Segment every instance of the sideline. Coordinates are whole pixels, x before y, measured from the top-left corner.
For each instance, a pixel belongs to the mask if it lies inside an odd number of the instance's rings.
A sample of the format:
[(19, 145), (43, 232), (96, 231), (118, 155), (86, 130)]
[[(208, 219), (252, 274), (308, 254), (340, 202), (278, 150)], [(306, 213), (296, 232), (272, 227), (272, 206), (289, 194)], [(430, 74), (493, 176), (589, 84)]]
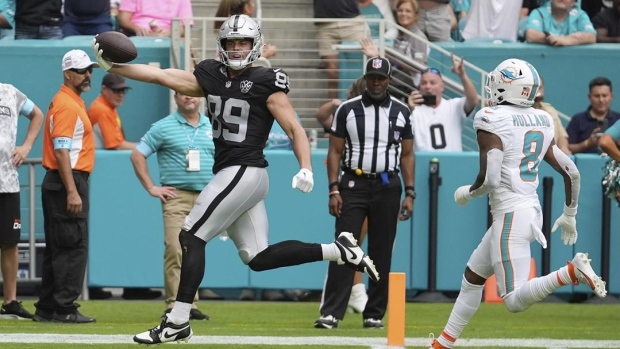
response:
[[(189, 343), (194, 344), (225, 344), (248, 345), (327, 345), (350, 346), (366, 346), (373, 349), (382, 349), (387, 347), (385, 338), (371, 337), (289, 337), (259, 336), (193, 336)], [(620, 340), (595, 340), (541, 339), (459, 339), (458, 347), (480, 347), (549, 348), (620, 348)], [(91, 344), (114, 344), (133, 343), (131, 335), (98, 335), (76, 334), (45, 334), (23, 333), (14, 333), (10, 334), (0, 334), (0, 343), (46, 343)], [(405, 344), (409, 347), (425, 347), (429, 345), (429, 338), (406, 338)]]

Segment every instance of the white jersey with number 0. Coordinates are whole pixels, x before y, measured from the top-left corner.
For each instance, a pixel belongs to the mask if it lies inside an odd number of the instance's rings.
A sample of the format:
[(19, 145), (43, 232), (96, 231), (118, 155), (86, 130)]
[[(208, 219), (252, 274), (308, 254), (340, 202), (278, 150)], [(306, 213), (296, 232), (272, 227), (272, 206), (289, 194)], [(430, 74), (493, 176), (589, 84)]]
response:
[(491, 210), (494, 215), (509, 212), (528, 207), (540, 207), (538, 196), (536, 191), (539, 183), (538, 169), (554, 137), (554, 125), (552, 117), (545, 111), (532, 108), (526, 108), (510, 106), (485, 107), (474, 116), (474, 128), (492, 133), (498, 136), (502, 141), (504, 155), (501, 170), (501, 179), (500, 186), (489, 194)]

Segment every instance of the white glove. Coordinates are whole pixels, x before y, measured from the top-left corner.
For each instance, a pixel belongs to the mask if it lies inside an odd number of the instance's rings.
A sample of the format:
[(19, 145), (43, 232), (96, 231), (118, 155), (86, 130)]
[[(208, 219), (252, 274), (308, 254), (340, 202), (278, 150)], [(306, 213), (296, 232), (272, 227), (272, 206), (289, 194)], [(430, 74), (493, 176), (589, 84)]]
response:
[(106, 71), (110, 70), (113, 67), (114, 63), (110, 61), (105, 59), (102, 56), (104, 51), (99, 49), (99, 45), (96, 40), (96, 36), (95, 38), (93, 38), (91, 46), (92, 46), (96, 59), (100, 67)]
[(292, 189), (298, 189), (303, 192), (306, 193), (310, 192), (313, 188), (314, 183), (313, 178), (313, 173), (309, 169), (303, 168), (292, 178)]
[(454, 198), (456, 203), (462, 206), (466, 205), (471, 201), (472, 197), (470, 193), (470, 189), (471, 185), (467, 185), (457, 188), (457, 189), (454, 194)]
[(574, 245), (576, 242), (578, 237), (578, 233), (576, 229), (576, 221), (575, 216), (566, 215), (564, 212), (555, 222), (551, 232), (555, 232), (561, 226), (562, 230), (561, 238), (565, 245)]
[(544, 250), (547, 248), (547, 241), (543, 233), (536, 223), (532, 222), (531, 225), (536, 241), (540, 243)]

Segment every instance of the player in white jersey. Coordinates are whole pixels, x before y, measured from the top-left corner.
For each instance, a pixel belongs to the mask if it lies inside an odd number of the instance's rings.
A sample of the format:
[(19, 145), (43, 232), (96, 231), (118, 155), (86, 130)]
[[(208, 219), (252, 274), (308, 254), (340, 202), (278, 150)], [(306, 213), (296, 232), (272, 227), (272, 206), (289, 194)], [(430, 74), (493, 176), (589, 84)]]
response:
[(474, 120), (480, 152), (480, 169), (474, 184), (460, 187), (455, 191), (455, 201), (460, 205), (466, 205), (471, 199), (489, 194), (493, 222), (467, 263), (460, 291), (447, 324), (439, 338), (432, 340), (431, 348), (451, 348), (481, 303), (483, 288), (486, 279), (495, 274), (499, 292), (509, 312), (521, 312), (562, 286), (570, 284), (588, 284), (597, 296), (606, 297), (605, 282), (593, 271), (587, 254), (579, 253), (565, 266), (545, 276), (528, 280), (531, 256), (530, 245), (536, 239), (545, 249), (547, 243), (542, 231), (542, 213), (536, 190), (538, 183), (538, 168), (542, 160), (548, 162), (564, 179), (566, 197), (563, 214), (555, 221), (553, 231), (561, 227), (563, 244), (572, 245), (577, 241), (576, 220), (580, 183), (580, 175), (574, 163), (555, 145), (553, 120), (548, 113), (532, 108), (539, 84), (540, 79), (534, 67), (527, 62), (517, 59), (508, 59), (496, 67), (487, 77), (486, 90), (490, 106), (479, 111)]

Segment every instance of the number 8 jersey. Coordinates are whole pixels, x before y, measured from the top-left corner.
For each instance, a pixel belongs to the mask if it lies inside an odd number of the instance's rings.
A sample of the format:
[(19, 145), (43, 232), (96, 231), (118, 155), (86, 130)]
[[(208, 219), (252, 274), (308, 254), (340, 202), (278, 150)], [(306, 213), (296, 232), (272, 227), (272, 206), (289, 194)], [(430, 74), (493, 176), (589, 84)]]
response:
[(545, 155), (554, 137), (554, 125), (552, 117), (546, 112), (538, 109), (499, 105), (501, 106), (487, 107), (477, 112), (474, 119), (474, 128), (497, 135), (502, 141), (504, 154), (501, 170), (501, 180), (499, 188), (489, 194), (491, 210), (494, 215), (513, 211), (527, 207), (539, 207), (540, 203), (536, 191), (539, 183), (538, 172), (539, 166)]
[(263, 151), (274, 121), (273, 116), (267, 107), (267, 100), (271, 94), (281, 91), (285, 93), (289, 91), (288, 75), (279, 68), (253, 67), (244, 70), (239, 76), (232, 78), (228, 77), (227, 68), (222, 62), (214, 60), (204, 60), (195, 67), (194, 73), (206, 97), (207, 108), (207, 114), (212, 124), (215, 150), (214, 174), (226, 167), (238, 165), (245, 165), (255, 167), (268, 167)]

